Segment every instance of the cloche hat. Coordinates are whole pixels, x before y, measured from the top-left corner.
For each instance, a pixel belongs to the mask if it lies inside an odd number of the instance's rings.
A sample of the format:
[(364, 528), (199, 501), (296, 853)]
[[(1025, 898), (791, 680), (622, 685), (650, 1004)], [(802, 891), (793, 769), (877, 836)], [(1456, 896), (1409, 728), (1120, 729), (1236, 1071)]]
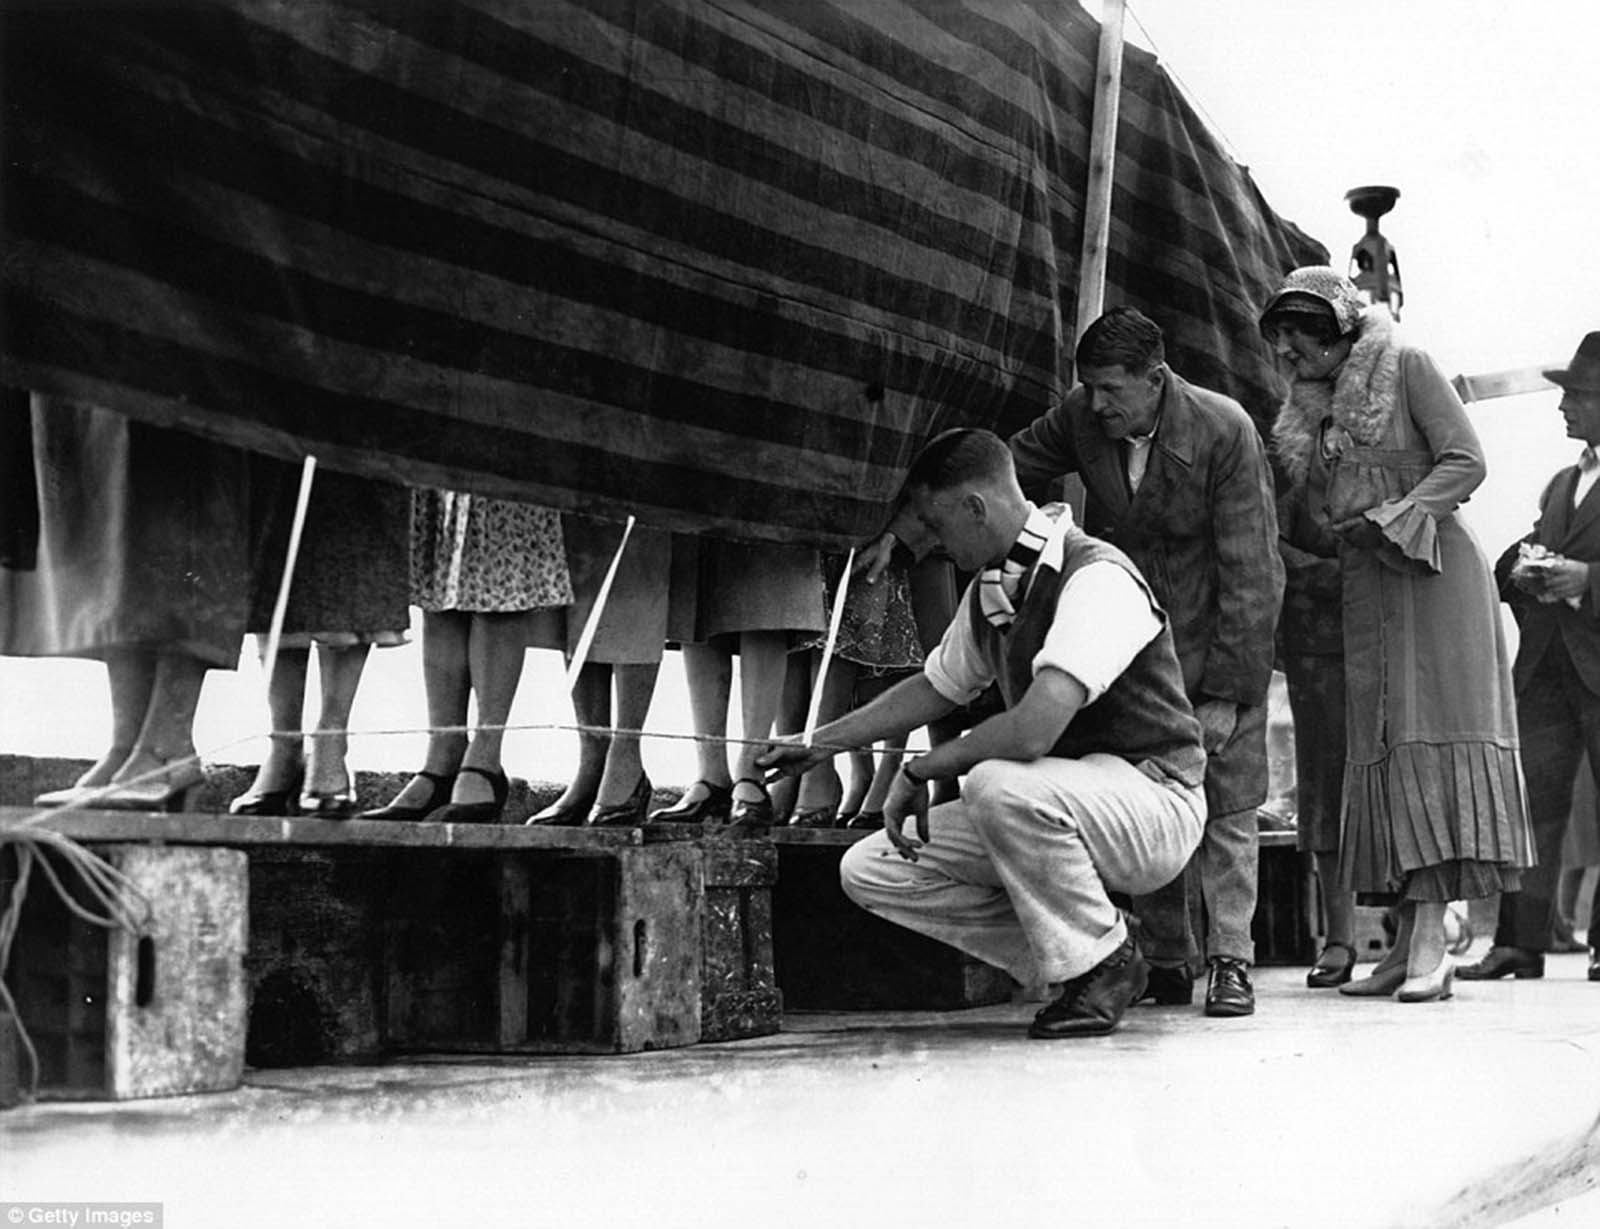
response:
[(1367, 305), (1352, 281), (1329, 266), (1306, 266), (1294, 270), (1286, 276), (1260, 314), (1259, 323), (1264, 328), (1272, 316), (1290, 313), (1304, 313), (1309, 309), (1330, 312), (1340, 334), (1348, 334), (1357, 327), (1361, 313)]

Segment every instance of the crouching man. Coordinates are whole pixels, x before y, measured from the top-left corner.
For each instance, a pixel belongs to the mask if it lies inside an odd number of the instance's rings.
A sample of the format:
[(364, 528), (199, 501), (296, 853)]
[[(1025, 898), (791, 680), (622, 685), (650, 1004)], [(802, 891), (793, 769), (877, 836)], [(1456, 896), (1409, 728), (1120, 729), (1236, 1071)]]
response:
[[(815, 750), (788, 741), (772, 745), (757, 762), (778, 774), (800, 773), (838, 748), (865, 746), (928, 724), (998, 681), (1006, 710), (905, 765), (885, 805), (885, 829), (851, 847), (841, 866), (842, 887), (862, 907), (1002, 968), (1023, 984), (1064, 983), (1060, 997), (1037, 1012), (1029, 1035), (1050, 1038), (1109, 1033), (1144, 989), (1148, 970), (1110, 893), (1142, 894), (1167, 884), (1180, 873), (1201, 839), (1205, 818), (1201, 729), (1187, 698), (1166, 617), (1133, 565), (1115, 548), (1078, 530), (1066, 506), (1035, 507), (1020, 490), (1009, 447), (991, 432), (962, 429), (936, 436), (914, 463), (905, 488), (911, 509), (963, 569), (979, 571), (941, 644), (929, 655), (922, 673), (814, 733)], [(964, 776), (961, 799), (929, 810), (928, 782)]]

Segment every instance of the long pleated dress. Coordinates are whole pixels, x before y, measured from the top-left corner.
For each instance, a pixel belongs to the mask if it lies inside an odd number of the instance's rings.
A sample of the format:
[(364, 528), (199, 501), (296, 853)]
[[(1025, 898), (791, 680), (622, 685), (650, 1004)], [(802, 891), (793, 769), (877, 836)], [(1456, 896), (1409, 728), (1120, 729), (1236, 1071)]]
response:
[(1482, 448), (1454, 390), (1427, 354), (1388, 342), (1387, 323), (1369, 320), (1350, 357), (1321, 396), (1327, 414), (1317, 417), (1315, 390), (1298, 383), (1290, 400), (1307, 420), (1305, 477), (1309, 507), (1327, 524), (1361, 513), (1381, 528), (1386, 543), (1378, 549), (1341, 548), (1348, 746), (1343, 788), (1341, 867), (1357, 892), (1424, 901), (1471, 899), (1519, 886), (1519, 870), (1533, 861), (1509, 663), (1491, 565), (1456, 511), (1484, 479)]

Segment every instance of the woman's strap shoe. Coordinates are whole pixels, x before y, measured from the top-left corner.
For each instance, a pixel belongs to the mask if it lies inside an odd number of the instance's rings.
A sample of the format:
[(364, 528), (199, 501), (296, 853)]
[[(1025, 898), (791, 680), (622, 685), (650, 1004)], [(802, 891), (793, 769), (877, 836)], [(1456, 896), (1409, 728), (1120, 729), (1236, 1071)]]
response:
[(329, 820), (340, 820), (349, 818), (354, 815), (357, 807), (357, 797), (354, 780), (347, 774), (344, 788), (336, 791), (304, 790), (299, 796), (298, 805), (301, 815), (310, 818)]
[(595, 827), (630, 827), (639, 826), (646, 823), (653, 790), (647, 775), (641, 772), (638, 782), (629, 797), (622, 803), (604, 807), (596, 806), (588, 820), (588, 825)]
[(861, 810), (840, 825), (844, 828), (854, 830), (881, 830), (884, 826), (884, 814), (882, 810)]
[(796, 810), (789, 820), (789, 826), (807, 828), (832, 828), (837, 826), (837, 816), (838, 808), (836, 804)]
[(694, 784), (705, 791), (704, 796), (690, 801), (689, 796), (696, 787), (691, 787), (674, 805), (649, 813), (648, 823), (722, 823), (728, 819), (732, 802), (732, 791), (730, 786), (716, 785), (702, 779)]
[(1452, 985), (1455, 969), (1453, 961), (1447, 952), (1432, 973), (1406, 979), (1396, 995), (1397, 1001), (1411, 1003), (1449, 1000), (1453, 996)]
[(297, 795), (300, 789), (297, 784), (286, 789), (274, 790), (257, 790), (253, 788), (232, 800), (229, 805), (229, 814), (239, 816), (286, 817), (297, 814)]
[(503, 813), (509, 794), (509, 781), (503, 771), (463, 766), (458, 774), (472, 773), (489, 782), (492, 794), (491, 800), (466, 803), (450, 802), (428, 814), (424, 822), (454, 824), (497, 824)]
[(772, 825), (774, 818), (774, 805), (762, 782), (753, 778), (743, 778), (734, 784), (752, 784), (761, 790), (760, 797), (752, 800), (733, 797), (727, 821), (727, 826), (740, 827), (767, 827)]
[(583, 826), (595, 805), (595, 796), (591, 794), (565, 804), (552, 803), (524, 821), (524, 826)]
[[(1355, 950), (1350, 944), (1340, 941), (1332, 941), (1325, 945), (1306, 977), (1306, 983), (1309, 988), (1334, 988), (1346, 984), (1352, 979), (1356, 956)], [(1334, 948), (1343, 949), (1344, 957), (1337, 964), (1327, 959)]]
[(413, 779), (420, 778), (430, 782), (430, 792), (425, 803), (414, 805), (403, 805), (393, 802), (383, 807), (363, 812), (359, 818), (367, 820), (378, 820), (408, 822), (420, 821), (445, 804), (448, 800), (456, 779), (456, 774), (437, 773), (426, 770), (420, 770), (413, 774)]
[(1349, 981), (1337, 988), (1341, 995), (1356, 997), (1388, 997), (1394, 994), (1407, 979), (1404, 959), (1387, 967), (1380, 963), (1369, 976)]
[(100, 794), (92, 805), (105, 809), (178, 812), (189, 811), (204, 780), (204, 773), (197, 762), (192, 762), (186, 767), (175, 770), (164, 769), (142, 781), (119, 786)]

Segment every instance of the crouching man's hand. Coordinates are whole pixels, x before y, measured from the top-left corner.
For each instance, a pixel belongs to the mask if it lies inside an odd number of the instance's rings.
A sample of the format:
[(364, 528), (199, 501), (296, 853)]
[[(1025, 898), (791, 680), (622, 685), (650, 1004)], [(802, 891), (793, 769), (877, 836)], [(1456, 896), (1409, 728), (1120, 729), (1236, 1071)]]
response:
[(755, 762), (758, 767), (766, 771), (765, 784), (770, 785), (786, 777), (797, 777), (833, 755), (834, 751), (804, 745), (801, 734), (783, 736), (772, 740), (764, 751), (758, 755)]
[[(915, 772), (914, 761), (908, 761), (894, 780), (884, 806), (884, 832), (901, 857), (915, 862), (918, 858), (916, 850), (929, 841), (929, 793), (927, 780)], [(915, 819), (916, 838), (907, 837), (902, 830), (907, 819)]]

